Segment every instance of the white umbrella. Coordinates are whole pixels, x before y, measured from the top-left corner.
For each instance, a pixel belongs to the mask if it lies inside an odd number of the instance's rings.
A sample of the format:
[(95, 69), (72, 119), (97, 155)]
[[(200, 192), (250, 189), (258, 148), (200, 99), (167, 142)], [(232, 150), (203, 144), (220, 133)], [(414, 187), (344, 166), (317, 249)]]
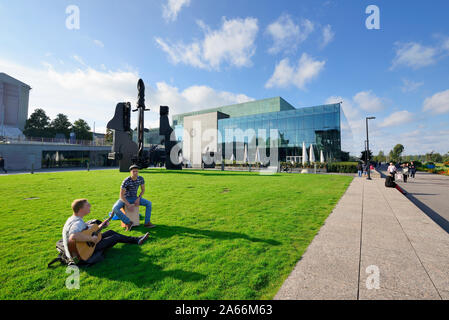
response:
[(256, 148), (255, 160), (256, 164), (258, 162), (260, 162), (260, 155), (258, 145)]
[(245, 164), (246, 163), (248, 162), (248, 155), (247, 146), (245, 143), (244, 152), (244, 156), (243, 160)]
[(309, 159), (311, 163), (314, 163), (315, 161), (315, 157), (313, 148), (313, 144), (310, 145), (310, 150)]
[(322, 149), (320, 152), (320, 162), (323, 163), (325, 162), (323, 151)]
[(232, 154), (230, 160), (232, 163), (235, 159), (234, 154)]
[(302, 164), (304, 165), (308, 162), (307, 151), (306, 152), (305, 142), (303, 142), (302, 153)]

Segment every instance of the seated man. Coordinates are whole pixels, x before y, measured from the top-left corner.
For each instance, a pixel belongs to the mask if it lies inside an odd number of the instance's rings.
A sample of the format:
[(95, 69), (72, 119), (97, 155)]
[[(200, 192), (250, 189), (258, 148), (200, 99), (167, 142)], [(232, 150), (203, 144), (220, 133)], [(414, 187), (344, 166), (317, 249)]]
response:
[[(72, 202), (73, 215), (67, 219), (62, 232), (65, 252), (66, 256), (70, 259), (79, 258), (76, 250), (71, 247), (68, 243), (81, 242), (92, 242), (96, 244), (96, 246), (93, 254), (100, 251), (113, 247), (116, 243), (129, 243), (142, 245), (150, 234), (148, 233), (140, 237), (131, 237), (125, 236), (110, 230), (102, 234), (102, 238), (99, 242), (98, 236), (89, 236), (82, 233), (82, 231), (88, 229), (88, 225), (83, 221), (83, 217), (90, 213), (91, 204), (85, 199), (77, 199)], [(106, 219), (99, 227), (107, 227), (109, 223)]]
[[(145, 222), (144, 226), (148, 228), (152, 228), (156, 226), (150, 222), (151, 215), (152, 205), (151, 201), (142, 198), (145, 191), (145, 183), (144, 178), (138, 175), (139, 171), (139, 167), (137, 165), (133, 165), (129, 167), (130, 176), (124, 179), (121, 185), (120, 196), (119, 200), (115, 203), (112, 209), (115, 215), (121, 219), (126, 225), (126, 230), (131, 230), (132, 226), (132, 222), (120, 209), (124, 207), (124, 206), (129, 207), (133, 205), (137, 207), (140, 206), (146, 206), (145, 218)], [(137, 192), (140, 185), (141, 192), (137, 198)]]

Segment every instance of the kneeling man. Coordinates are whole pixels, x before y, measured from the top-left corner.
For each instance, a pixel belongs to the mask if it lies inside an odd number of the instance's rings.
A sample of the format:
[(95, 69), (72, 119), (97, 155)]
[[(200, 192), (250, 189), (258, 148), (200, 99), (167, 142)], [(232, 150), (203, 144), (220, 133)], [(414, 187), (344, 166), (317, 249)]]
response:
[[(91, 206), (87, 199), (77, 199), (72, 202), (73, 215), (67, 219), (63, 229), (63, 239), (65, 252), (66, 256), (70, 259), (76, 258), (80, 259), (75, 249), (70, 250), (69, 241), (70, 243), (79, 242), (92, 242), (96, 244), (94, 253), (113, 247), (116, 243), (129, 243), (142, 245), (149, 235), (148, 233), (140, 237), (131, 237), (123, 235), (111, 230), (102, 233), (102, 239), (100, 240), (95, 236), (86, 235), (82, 232), (90, 227), (84, 222), (83, 217), (90, 213)], [(98, 226), (101, 227), (107, 227), (110, 223), (106, 220)]]
[[(126, 230), (129, 230), (133, 227), (132, 222), (120, 209), (124, 207), (124, 206), (129, 207), (133, 205), (137, 207), (140, 206), (146, 206), (145, 218), (145, 222), (144, 226), (148, 228), (152, 228), (156, 226), (150, 222), (151, 215), (152, 205), (151, 201), (144, 199), (143, 195), (145, 191), (145, 182), (143, 177), (138, 175), (139, 171), (139, 167), (137, 165), (133, 165), (129, 167), (130, 176), (124, 179), (121, 185), (120, 193), (120, 197), (118, 201), (114, 204), (113, 209), (114, 214), (122, 220), (126, 225)], [(138, 197), (137, 192), (140, 185), (141, 191)]]

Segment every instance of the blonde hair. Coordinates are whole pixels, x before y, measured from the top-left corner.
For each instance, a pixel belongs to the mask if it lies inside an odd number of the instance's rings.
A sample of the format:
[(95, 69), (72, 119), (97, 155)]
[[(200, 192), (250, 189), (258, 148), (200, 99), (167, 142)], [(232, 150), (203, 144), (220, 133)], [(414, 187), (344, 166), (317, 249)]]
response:
[(76, 199), (72, 202), (71, 206), (73, 210), (73, 212), (78, 213), (78, 212), (85, 204), (89, 200), (85, 199)]

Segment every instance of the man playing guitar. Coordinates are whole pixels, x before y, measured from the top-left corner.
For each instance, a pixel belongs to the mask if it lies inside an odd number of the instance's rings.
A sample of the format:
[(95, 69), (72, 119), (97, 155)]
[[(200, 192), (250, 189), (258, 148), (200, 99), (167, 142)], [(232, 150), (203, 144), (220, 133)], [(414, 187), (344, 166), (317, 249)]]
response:
[[(66, 256), (70, 259), (80, 259), (78, 252), (70, 243), (81, 242), (90, 242), (96, 244), (94, 253), (113, 247), (116, 243), (129, 243), (142, 245), (150, 234), (148, 233), (140, 237), (131, 237), (122, 235), (114, 231), (110, 230), (102, 234), (101, 240), (96, 236), (91, 236), (82, 232), (90, 227), (83, 221), (83, 217), (90, 213), (91, 206), (87, 199), (77, 199), (72, 202), (73, 215), (67, 219), (62, 232), (65, 252)], [(99, 226), (100, 229), (109, 225), (109, 219), (102, 222)]]

